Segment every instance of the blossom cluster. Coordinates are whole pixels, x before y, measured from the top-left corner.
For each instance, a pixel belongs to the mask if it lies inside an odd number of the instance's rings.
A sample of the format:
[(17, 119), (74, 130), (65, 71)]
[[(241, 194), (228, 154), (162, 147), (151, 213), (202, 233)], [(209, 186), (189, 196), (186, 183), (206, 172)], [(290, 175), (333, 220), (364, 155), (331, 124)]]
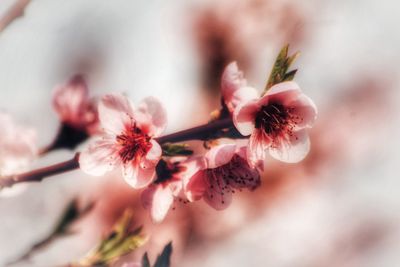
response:
[[(90, 137), (90, 142), (79, 154), (79, 168), (89, 175), (100, 176), (119, 168), (122, 176), (128, 185), (136, 189), (142, 189), (141, 198), (144, 207), (149, 210), (153, 220), (159, 222), (163, 220), (175, 202), (188, 203), (203, 200), (214, 209), (219, 210), (227, 208), (231, 203), (233, 194), (244, 189), (253, 190), (260, 186), (267, 154), (278, 160), (289, 163), (300, 162), (310, 150), (310, 141), (307, 134), (307, 129), (312, 127), (317, 115), (317, 109), (312, 100), (303, 93), (297, 83), (292, 81), (296, 70), (287, 72), (296, 55), (288, 57), (286, 46), (278, 57), (265, 90), (261, 93), (253, 87), (249, 86), (236, 62), (230, 63), (225, 69), (221, 78), (221, 107), (207, 124), (168, 135), (163, 135), (167, 125), (167, 112), (160, 101), (154, 97), (147, 97), (135, 106), (125, 95), (118, 93), (104, 95), (98, 100), (89, 97), (89, 90), (83, 76), (77, 75), (55, 89), (52, 103), (60, 121), (60, 129), (53, 143), (46, 148), (40, 151), (28, 141), (32, 139), (31, 131), (14, 131), (9, 117), (0, 113), (0, 120), (9, 127), (2, 128), (0, 134), (4, 137), (0, 141), (0, 169), (4, 175), (14, 174), (7, 170), (14, 168), (16, 163), (26, 164), (36, 156), (60, 148), (73, 149)], [(207, 151), (195, 153), (190, 146), (182, 142), (192, 140), (203, 140)], [(16, 135), (15, 132), (24, 132), (24, 136)], [(11, 182), (18, 180), (11, 176)]]
[[(306, 130), (312, 126), (316, 118), (317, 110), (312, 100), (302, 93), (299, 86), (294, 81), (286, 81), (274, 85), (261, 97), (256, 89), (248, 85), (237, 65), (234, 61), (226, 67), (221, 80), (221, 90), (224, 110), (216, 120), (231, 120), (238, 134), (239, 143), (232, 137), (232, 142), (214, 145), (203, 155), (165, 155), (160, 137), (163, 133), (167, 124), (166, 111), (160, 101), (153, 97), (146, 98), (136, 106), (123, 94), (109, 94), (102, 97), (98, 106), (98, 116), (103, 130), (99, 137), (95, 138), (79, 156), (80, 169), (91, 175), (100, 176), (117, 168), (121, 169), (123, 178), (132, 187), (138, 189), (144, 188), (142, 195), (143, 206), (149, 209), (153, 220), (162, 221), (176, 199), (188, 203), (202, 199), (212, 207), (218, 210), (226, 209), (231, 202), (233, 193), (245, 189), (253, 190), (260, 186), (261, 177), (267, 152), (274, 158), (286, 162), (293, 163), (302, 160), (308, 153), (310, 145)], [(248, 140), (244, 144), (243, 139)]]

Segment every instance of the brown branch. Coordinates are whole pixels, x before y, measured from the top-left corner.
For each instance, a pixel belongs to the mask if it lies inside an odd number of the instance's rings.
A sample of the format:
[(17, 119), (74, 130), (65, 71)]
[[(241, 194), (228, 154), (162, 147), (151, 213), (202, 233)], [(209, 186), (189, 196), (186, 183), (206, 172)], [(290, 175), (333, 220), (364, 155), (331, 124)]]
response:
[(165, 143), (169, 143), (180, 142), (191, 140), (206, 140), (211, 136), (209, 135), (215, 134), (216, 131), (234, 126), (231, 118), (219, 120), (192, 128), (167, 135), (160, 137), (154, 139), (161, 144)]
[(79, 153), (77, 153), (72, 159), (59, 163), (45, 167), (33, 170), (29, 172), (3, 177), (0, 178), (0, 188), (9, 187), (17, 183), (26, 182), (40, 182), (45, 178), (66, 172), (71, 171), (79, 167), (78, 157), (79, 159)]
[[(41, 168), (24, 173), (2, 177), (0, 177), (0, 188), (10, 187), (15, 184), (25, 182), (40, 182), (45, 178), (73, 170), (79, 168), (79, 152), (72, 159), (46, 167)], [(160, 144), (180, 142), (190, 140), (207, 140), (213, 137), (217, 132), (234, 126), (231, 118), (224, 119), (215, 121), (199, 126), (160, 137), (154, 139)], [(235, 138), (240, 138), (240, 136), (235, 136)]]
[(16, 19), (24, 14), (24, 11), (26, 7), (30, 2), (32, 0), (16, 0), (16, 2), (5, 12), (4, 16), (0, 18), (0, 32), (1, 32)]

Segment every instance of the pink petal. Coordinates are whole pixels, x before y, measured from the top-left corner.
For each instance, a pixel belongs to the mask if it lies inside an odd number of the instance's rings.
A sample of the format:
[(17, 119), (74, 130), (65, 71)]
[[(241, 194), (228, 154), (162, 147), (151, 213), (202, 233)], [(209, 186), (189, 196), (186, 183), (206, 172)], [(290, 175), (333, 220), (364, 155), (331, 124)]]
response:
[(206, 167), (206, 163), (203, 156), (192, 156), (194, 157), (190, 157), (186, 160), (181, 162), (181, 165), (185, 167), (186, 168), (185, 171), (181, 172), (182, 178), (182, 180), (184, 180), (191, 177), (198, 171), (205, 168)]
[(82, 76), (77, 75), (70, 79), (67, 84), (59, 86), (54, 90), (53, 95), (52, 101), (53, 107), (57, 113), (61, 121), (70, 123), (71, 124), (80, 124), (82, 120), (82, 115), (85, 109), (86, 103), (88, 100), (88, 88)]
[(285, 81), (287, 82), (283, 82), (276, 84), (269, 89), (267, 93), (270, 97), (271, 96), (278, 94), (285, 93), (293, 91), (297, 91), (299, 94), (301, 91), (299, 86), (296, 82), (290, 81)]
[(209, 175), (206, 179), (207, 186), (206, 191), (203, 198), (204, 198), (205, 202), (215, 209), (218, 210), (222, 210), (227, 208), (230, 204), (232, 200), (232, 193), (227, 190), (222, 189), (225, 188), (226, 184), (223, 178), (221, 177), (216, 177), (215, 175), (211, 175), (211, 178)]
[(207, 184), (206, 185), (204, 174), (205, 176), (205, 171), (203, 170), (199, 170), (201, 171), (196, 172), (188, 181), (185, 185), (184, 190), (184, 192), (188, 200), (192, 202), (196, 201), (200, 199), (201, 199), (205, 192)]
[(181, 178), (183, 188), (187, 188), (188, 183), (190, 182), (192, 178), (197, 172), (206, 168), (206, 164), (205, 160), (203, 156), (198, 156), (194, 157), (191, 157), (185, 161), (181, 162), (181, 165), (185, 167), (187, 169), (179, 174)]
[(124, 267), (142, 267), (142, 264), (138, 262), (128, 262), (130, 263), (125, 263), (121, 266)]
[(256, 158), (249, 162), (249, 160), (248, 151), (249, 151), (248, 146), (243, 146), (237, 149), (237, 150), (236, 154), (243, 159), (247, 161), (248, 165), (255, 168), (260, 171), (264, 171), (264, 159), (258, 160)]
[(30, 163), (34, 160), (38, 153), (37, 142), (37, 134), (35, 130), (27, 127), (16, 124), (13, 119), (9, 114), (0, 111), (0, 175), (9, 175), (24, 172), (29, 168)]
[(294, 115), (299, 117), (300, 118), (298, 124), (297, 122), (297, 127), (299, 127), (299, 129), (304, 128), (311, 128), (313, 125), (316, 119), (317, 115), (317, 109), (314, 103), (310, 98), (303, 94), (298, 95), (298, 99), (288, 104), (288, 106), (293, 107), (294, 109), (292, 113)]
[(266, 152), (270, 145), (272, 141), (268, 136), (263, 133), (263, 131), (257, 130), (253, 132), (253, 133), (250, 137), (248, 145), (247, 153), (247, 157), (249, 164), (253, 167), (261, 166), (260, 165), (260, 161), (262, 162), (264, 161)]
[(275, 85), (270, 88), (264, 96), (260, 98), (258, 102), (259, 106), (268, 105), (266, 104), (273, 103), (280, 103), (284, 105), (296, 99), (301, 92), (300, 87), (294, 82), (290, 81), (288, 82), (283, 82)]
[(236, 90), (233, 94), (229, 101), (225, 101), (228, 108), (231, 113), (233, 113), (236, 108), (237, 107), (241, 105), (245, 104), (250, 101), (258, 99), (259, 97), (257, 90), (251, 87), (241, 87)]
[(288, 141), (282, 141), (278, 148), (270, 148), (269, 152), (272, 157), (278, 160), (288, 163), (296, 163), (300, 161), (305, 158), (308, 153), (310, 149), (310, 141), (305, 129), (298, 131), (293, 133), (293, 134)]
[(122, 169), (123, 176), (126, 182), (132, 187), (137, 189), (145, 187), (151, 183), (154, 179), (155, 175), (155, 165), (151, 167), (147, 166), (139, 166), (142, 164), (138, 164), (134, 162), (129, 162), (123, 166), (123, 171)]
[(246, 86), (247, 82), (246, 81), (243, 77), (243, 75), (242, 71), (240, 71), (236, 62), (231, 62), (230, 64), (226, 66), (222, 75), (221, 82), (221, 92), (223, 97), (225, 101), (230, 101), (233, 96), (234, 92), (240, 88), (241, 87)]
[(161, 103), (157, 98), (153, 97), (147, 97), (140, 103), (138, 108), (135, 113), (135, 119), (142, 130), (151, 136), (160, 136), (165, 129), (167, 125), (167, 114), (165, 109)]
[(160, 159), (162, 154), (162, 149), (160, 145), (154, 140), (153, 139), (149, 142), (151, 142), (152, 146), (145, 156), (145, 157), (142, 161), (142, 166), (150, 167), (156, 165)]
[(166, 184), (169, 188), (171, 192), (172, 195), (176, 197), (181, 196), (183, 197), (183, 193), (182, 191), (183, 187), (183, 183), (182, 179), (176, 179), (178, 180), (173, 179), (169, 181)]
[(254, 190), (260, 186), (261, 182), (260, 175), (257, 169), (250, 166), (247, 161), (247, 157), (242, 157), (237, 154), (235, 158), (234, 157), (234, 162), (233, 166), (230, 166), (230, 176), (238, 178), (239, 179), (231, 179), (229, 185), (233, 188), (239, 189), (246, 188), (250, 190)]
[(168, 212), (173, 202), (173, 196), (171, 191), (168, 186), (165, 187), (161, 185), (151, 185), (143, 191), (141, 197), (142, 203), (145, 208), (150, 210), (152, 218), (154, 222), (160, 222), (164, 219)]
[(117, 165), (120, 163), (116, 150), (113, 137), (111, 136), (105, 136), (104, 139), (97, 140), (89, 144), (85, 150), (80, 153), (79, 160), (79, 164), (81, 169), (86, 173), (95, 176), (100, 176), (107, 172), (112, 170)]
[(238, 106), (235, 110), (233, 116), (233, 121), (237, 129), (242, 135), (246, 136), (250, 135), (253, 131), (255, 126), (255, 117), (257, 112), (259, 108), (257, 101), (250, 101), (250, 102), (244, 105)]
[(222, 144), (224, 145), (219, 145), (212, 148), (206, 153), (205, 157), (207, 165), (207, 168), (216, 168), (223, 165), (227, 164), (232, 158), (235, 153), (236, 148), (236, 144)]
[(112, 133), (118, 135), (125, 130), (126, 127), (130, 126), (133, 122), (133, 110), (132, 105), (128, 99), (124, 95), (120, 94), (110, 94), (104, 96), (101, 100), (98, 107), (99, 118), (102, 126), (108, 133)]

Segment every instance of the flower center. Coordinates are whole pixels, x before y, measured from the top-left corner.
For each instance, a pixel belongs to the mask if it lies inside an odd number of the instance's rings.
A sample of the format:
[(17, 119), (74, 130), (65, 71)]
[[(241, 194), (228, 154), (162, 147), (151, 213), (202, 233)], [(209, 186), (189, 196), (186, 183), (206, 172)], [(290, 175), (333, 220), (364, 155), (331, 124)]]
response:
[(287, 134), (290, 136), (293, 134), (293, 130), (296, 125), (301, 119), (300, 117), (293, 115), (293, 108), (289, 107), (285, 107), (281, 104), (277, 103), (274, 103), (263, 106), (256, 115), (255, 122), (255, 127), (262, 130), (266, 134), (274, 138), (275, 137), (282, 134), (282, 133)]
[(150, 141), (150, 137), (142, 132), (140, 128), (135, 125), (129, 129), (116, 137), (116, 141), (121, 147), (119, 151), (119, 154), (123, 163), (125, 163), (134, 159), (139, 160), (151, 149), (152, 145)]
[(164, 160), (160, 160), (156, 167), (156, 169), (157, 179), (153, 183), (157, 184), (173, 179), (175, 175), (185, 170), (185, 166), (183, 166), (178, 162), (171, 163)]

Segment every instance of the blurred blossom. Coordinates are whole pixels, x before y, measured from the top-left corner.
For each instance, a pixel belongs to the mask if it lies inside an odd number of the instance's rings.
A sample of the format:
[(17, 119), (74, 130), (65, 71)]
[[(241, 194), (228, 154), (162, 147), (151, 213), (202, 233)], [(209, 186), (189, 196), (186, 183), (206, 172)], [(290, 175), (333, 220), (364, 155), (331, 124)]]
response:
[(225, 144), (214, 147), (206, 153), (205, 157), (206, 165), (204, 169), (197, 172), (185, 186), (185, 191), (190, 201), (198, 200), (202, 198), (212, 207), (218, 210), (226, 209), (232, 201), (232, 195), (237, 190), (241, 191), (242, 189), (246, 188), (252, 191), (258, 187), (261, 182), (258, 170), (251, 168), (247, 162), (246, 149), (245, 147), (238, 148), (235, 144)]
[[(30, 164), (36, 156), (38, 152), (37, 145), (37, 138), (36, 133), (33, 129), (15, 124), (15, 123), (10, 115), (0, 111), (0, 177), (20, 173), (27, 170)], [(1, 189), (0, 196), (11, 196), (18, 192), (20, 192), (24, 185), (18, 185), (11, 188)]]
[(238, 67), (237, 62), (231, 62), (224, 70), (221, 80), (221, 91), (225, 104), (232, 114), (236, 107), (249, 101), (257, 98), (258, 94), (256, 90), (251, 87), (247, 87), (247, 81), (243, 78), (243, 73)]
[(89, 99), (89, 90), (83, 76), (79, 75), (74, 75), (66, 84), (56, 87), (53, 93), (53, 108), (57, 113), (61, 122), (73, 128), (82, 130), (91, 133), (96, 132), (96, 128), (98, 127), (98, 120), (97, 111), (95, 106), (96, 104), (93, 99)]
[(257, 100), (250, 101), (236, 109), (234, 115), (234, 121), (237, 128), (241, 133), (246, 136), (251, 134), (249, 145), (249, 158), (253, 161), (263, 160), (265, 157), (265, 150), (269, 149), (270, 155), (275, 158), (284, 162), (293, 163), (301, 161), (308, 153), (310, 149), (310, 142), (306, 129), (311, 128), (316, 118), (317, 110), (315, 105), (312, 100), (302, 93), (298, 85), (293, 82), (284, 82), (275, 85), (269, 89), (265, 95)]
[(141, 263), (135, 262), (128, 262), (130, 263), (125, 263), (121, 266), (124, 267), (142, 267)]
[(99, 116), (101, 124), (105, 132), (100, 139), (94, 140), (81, 154), (79, 160), (81, 169), (85, 172), (98, 177), (120, 165), (123, 169), (123, 176), (128, 184), (135, 188), (141, 188), (146, 186), (151, 183), (155, 175), (155, 168), (161, 157), (162, 151), (160, 145), (151, 138), (159, 136), (164, 131), (167, 121), (165, 109), (157, 99), (151, 97), (145, 98), (136, 109), (126, 97), (120, 94), (104, 95), (99, 105)]
[(203, 162), (201, 157), (195, 157), (183, 160), (178, 158), (169, 161), (161, 160), (156, 168), (157, 178), (150, 186), (143, 191), (141, 196), (142, 202), (145, 208), (150, 210), (153, 221), (158, 222), (162, 221), (173, 204), (174, 199), (185, 202), (183, 193), (182, 192), (184, 182), (191, 178), (191, 176), (201, 168)]
[(97, 101), (93, 98), (89, 98), (89, 89), (82, 75), (75, 75), (66, 83), (55, 88), (53, 92), (52, 101), (53, 108), (56, 112), (61, 123), (59, 130), (53, 142), (45, 148), (41, 150), (40, 155), (50, 151), (62, 148), (75, 149), (79, 144), (83, 142), (89, 137), (100, 132), (97, 110)]

